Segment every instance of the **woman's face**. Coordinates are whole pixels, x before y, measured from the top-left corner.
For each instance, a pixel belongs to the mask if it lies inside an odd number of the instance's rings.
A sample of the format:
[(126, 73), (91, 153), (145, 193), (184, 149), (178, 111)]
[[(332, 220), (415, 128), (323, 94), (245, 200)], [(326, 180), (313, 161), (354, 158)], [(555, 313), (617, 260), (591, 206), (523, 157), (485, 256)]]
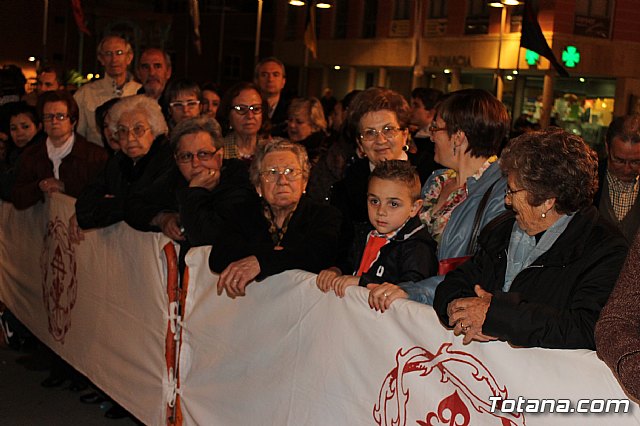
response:
[(185, 178), (189, 182), (195, 177), (202, 173), (219, 172), (222, 164), (223, 155), (223, 149), (216, 150), (214, 142), (210, 134), (206, 132), (196, 132), (198, 133), (187, 134), (182, 136), (179, 141), (176, 153), (176, 159), (179, 170)]
[(200, 101), (194, 92), (179, 92), (177, 96), (171, 101), (169, 109), (173, 120), (176, 124), (186, 119), (199, 116), (201, 111)]
[(107, 142), (111, 149), (115, 152), (120, 151), (120, 146), (119, 141), (116, 134), (112, 131), (111, 127), (112, 121), (109, 113), (107, 113), (104, 119), (104, 125), (103, 134)]
[[(399, 159), (403, 159), (403, 148), (406, 143), (408, 133), (407, 129), (401, 130), (395, 112), (388, 110), (381, 110), (367, 113), (360, 118), (360, 132), (365, 138), (359, 138), (358, 142), (363, 152), (373, 164), (377, 164), (384, 160)], [(369, 133), (369, 137), (365, 136)]]
[(291, 112), (288, 118), (288, 131), (289, 139), (294, 142), (298, 142), (304, 140), (312, 134), (314, 130), (308, 113), (307, 113), (306, 109), (301, 109)]
[[(262, 125), (263, 116), (262, 105), (262, 99), (258, 93), (252, 89), (247, 89), (240, 92), (232, 101), (232, 107), (229, 116), (230, 124), (235, 132), (242, 137), (255, 137)], [(246, 109), (250, 106), (260, 109), (260, 114), (254, 110)], [(237, 110), (234, 106), (240, 106), (241, 110)]]
[(140, 111), (132, 111), (121, 116), (117, 126), (117, 132), (120, 148), (123, 153), (134, 160), (138, 160), (148, 153), (153, 143), (154, 139), (150, 126), (145, 114)]
[(202, 106), (203, 113), (212, 118), (215, 118), (218, 108), (220, 104), (220, 98), (218, 94), (210, 90), (206, 90), (202, 92), (203, 101)]
[(516, 220), (521, 229), (531, 236), (535, 235), (545, 230), (551, 225), (542, 217), (542, 213), (547, 213), (547, 207), (543, 204), (539, 206), (532, 206), (527, 202), (528, 191), (519, 186), (516, 181), (516, 174), (511, 171), (508, 175), (508, 190), (510, 194), (505, 195), (505, 204), (511, 208), (516, 215)]
[(431, 139), (435, 146), (434, 160), (438, 163), (448, 168), (457, 169), (457, 163), (455, 160), (458, 154), (457, 151), (455, 156), (453, 152), (454, 143), (453, 136), (449, 136), (446, 123), (439, 116), (433, 121), (433, 125), (430, 127)]
[(15, 145), (21, 148), (25, 146), (37, 133), (39, 129), (28, 114), (21, 113), (10, 118), (10, 134)]
[[(307, 185), (307, 179), (303, 177), (301, 165), (296, 154), (290, 151), (274, 151), (265, 155), (262, 162), (260, 184), (256, 189), (258, 192), (272, 208), (281, 210), (294, 209), (298, 203)], [(275, 170), (279, 174), (272, 173), (275, 177), (266, 173)], [(290, 169), (290, 173), (284, 174), (285, 169)]]
[(60, 145), (72, 135), (75, 123), (72, 122), (68, 114), (68, 108), (66, 103), (62, 101), (56, 101), (52, 102), (47, 102), (43, 107), (43, 117), (44, 129), (47, 134), (54, 144), (59, 144)]

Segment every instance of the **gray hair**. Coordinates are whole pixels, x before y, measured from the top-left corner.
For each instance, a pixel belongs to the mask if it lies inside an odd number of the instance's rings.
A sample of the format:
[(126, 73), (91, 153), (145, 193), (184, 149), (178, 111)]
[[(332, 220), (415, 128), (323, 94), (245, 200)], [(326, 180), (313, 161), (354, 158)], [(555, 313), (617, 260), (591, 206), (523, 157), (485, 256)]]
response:
[(256, 65), (254, 71), (254, 80), (257, 81), (259, 76), (259, 70), (261, 66), (267, 63), (271, 62), (275, 63), (281, 67), (282, 71), (283, 77), (286, 78), (286, 72), (284, 63), (279, 59), (275, 57), (268, 57), (259, 61)]
[(164, 49), (155, 47), (150, 47), (145, 49), (144, 49), (140, 55), (140, 56), (137, 61), (136, 68), (137, 70), (140, 66), (140, 61), (143, 55), (148, 52), (158, 52), (162, 54), (164, 58), (167, 68), (170, 69), (172, 68), (171, 58), (170, 56)]
[(145, 95), (135, 95), (124, 97), (117, 102), (109, 111), (109, 115), (111, 119), (111, 131), (117, 132), (117, 124), (123, 115), (132, 113), (138, 111), (143, 113), (147, 119), (154, 137), (168, 133), (168, 128), (160, 106), (157, 102)]
[(170, 137), (170, 144), (175, 153), (178, 149), (180, 139), (184, 136), (201, 132), (208, 133), (211, 137), (215, 148), (220, 149), (224, 144), (224, 140), (222, 136), (221, 128), (216, 120), (207, 116), (197, 116), (199, 117), (190, 118), (182, 121), (175, 126), (171, 132)]
[(133, 50), (132, 46), (126, 38), (122, 36), (115, 34), (110, 34), (105, 36), (104, 36), (97, 46), (97, 55), (100, 55), (102, 50), (103, 45), (107, 40), (112, 39), (120, 39), (124, 41), (125, 43), (125, 50), (127, 54), (129, 54), (133, 55)]
[(311, 168), (306, 149), (301, 145), (282, 138), (274, 138), (263, 145), (258, 147), (250, 169), (250, 174), (251, 182), (256, 186), (258, 186), (260, 182), (260, 172), (262, 169), (262, 164), (266, 155), (271, 152), (291, 152), (295, 154), (302, 169), (303, 178), (308, 180)]
[(296, 98), (292, 100), (288, 110), (289, 115), (293, 114), (299, 111), (306, 111), (307, 114), (312, 127), (314, 131), (326, 131), (327, 124), (321, 102), (316, 97), (311, 97), (309, 98)]

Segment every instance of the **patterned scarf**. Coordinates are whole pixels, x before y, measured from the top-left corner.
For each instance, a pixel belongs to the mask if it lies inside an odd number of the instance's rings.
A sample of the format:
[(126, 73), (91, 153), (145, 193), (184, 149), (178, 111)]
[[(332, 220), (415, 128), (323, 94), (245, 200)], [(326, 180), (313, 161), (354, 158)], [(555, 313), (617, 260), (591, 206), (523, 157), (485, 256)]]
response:
[(272, 210), (270, 205), (264, 199), (262, 200), (263, 206), (263, 212), (264, 216), (269, 224), (269, 232), (271, 236), (272, 240), (274, 244), (274, 248), (278, 249), (282, 249), (281, 243), (287, 231), (289, 222), (295, 210), (295, 208), (287, 215), (283, 223), (282, 227), (278, 227), (276, 223), (275, 216)]

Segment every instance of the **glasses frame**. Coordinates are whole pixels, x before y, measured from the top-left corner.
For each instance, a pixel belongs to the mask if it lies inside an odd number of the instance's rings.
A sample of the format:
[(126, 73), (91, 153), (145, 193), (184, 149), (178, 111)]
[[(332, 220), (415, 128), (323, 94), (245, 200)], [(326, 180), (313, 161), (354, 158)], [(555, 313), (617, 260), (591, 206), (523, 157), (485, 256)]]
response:
[(173, 155), (177, 163), (183, 164), (187, 164), (193, 162), (193, 159), (197, 157), (200, 162), (208, 161), (214, 158), (217, 153), (218, 153), (219, 149), (216, 149), (212, 151), (206, 150), (199, 150), (195, 153), (187, 151), (177, 152)]
[(428, 130), (431, 133), (436, 133), (440, 131), (444, 131), (448, 129), (447, 128), (446, 126), (442, 127), (438, 127), (436, 123), (434, 122), (433, 122), (429, 125)]
[(280, 169), (274, 168), (263, 170), (259, 172), (260, 177), (267, 183), (274, 183), (278, 181), (281, 175), (289, 182), (293, 182), (297, 180), (302, 177), (303, 171), (302, 169), (292, 168), (287, 167), (281, 171)]
[(54, 114), (44, 114), (42, 118), (43, 123), (44, 122), (48, 122), (59, 121), (61, 122), (66, 120), (67, 119), (71, 116), (67, 113), (56, 113)]
[(187, 107), (190, 108), (194, 108), (198, 107), (201, 103), (201, 101), (199, 100), (191, 100), (189, 101), (178, 101), (170, 102), (169, 105), (170, 107), (183, 110)]
[[(137, 125), (129, 128), (122, 126), (117, 126), (115, 134), (117, 136), (118, 140), (127, 139), (132, 132), (134, 136), (137, 140), (138, 139), (145, 135), (147, 131), (151, 130), (151, 127), (146, 127), (142, 125)], [(125, 131), (127, 134), (122, 135)]]
[[(358, 135), (362, 141), (372, 142), (376, 140), (380, 134), (387, 140), (395, 138), (399, 133), (405, 130), (405, 128), (390, 126), (385, 126), (380, 130), (372, 128), (368, 128)], [(365, 135), (365, 131), (369, 133), (369, 135)]]
[(231, 109), (236, 111), (238, 114), (243, 116), (249, 113), (249, 111), (253, 112), (254, 115), (262, 114), (263, 108), (264, 107), (260, 104), (247, 105), (243, 104), (232, 105)]
[(513, 195), (519, 192), (524, 191), (527, 189), (523, 188), (515, 190), (510, 190), (512, 189), (508, 186), (506, 187), (505, 188), (505, 197), (513, 197)]
[(109, 57), (118, 56), (122, 56), (127, 53), (125, 50), (119, 49), (118, 50), (112, 51), (102, 51), (99, 53), (103, 56)]

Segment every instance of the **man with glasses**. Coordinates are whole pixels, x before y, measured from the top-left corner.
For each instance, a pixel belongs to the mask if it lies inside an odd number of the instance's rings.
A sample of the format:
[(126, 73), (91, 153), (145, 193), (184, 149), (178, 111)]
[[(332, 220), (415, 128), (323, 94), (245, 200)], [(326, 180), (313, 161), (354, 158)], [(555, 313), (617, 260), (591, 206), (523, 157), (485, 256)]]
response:
[(82, 135), (89, 141), (98, 145), (102, 145), (100, 133), (95, 120), (95, 112), (96, 108), (112, 98), (134, 95), (140, 89), (141, 85), (133, 80), (133, 76), (127, 71), (133, 59), (133, 51), (131, 46), (124, 38), (114, 35), (108, 35), (102, 39), (97, 48), (98, 59), (105, 69), (105, 77), (87, 84), (81, 87), (74, 96), (80, 108), (80, 115), (77, 128), (77, 132)]
[(635, 114), (616, 118), (611, 123), (606, 135), (607, 160), (600, 163), (599, 172), (599, 188), (594, 198), (594, 203), (603, 217), (619, 229), (630, 243), (634, 237), (640, 226), (640, 196), (638, 198), (640, 166), (640, 115)]

